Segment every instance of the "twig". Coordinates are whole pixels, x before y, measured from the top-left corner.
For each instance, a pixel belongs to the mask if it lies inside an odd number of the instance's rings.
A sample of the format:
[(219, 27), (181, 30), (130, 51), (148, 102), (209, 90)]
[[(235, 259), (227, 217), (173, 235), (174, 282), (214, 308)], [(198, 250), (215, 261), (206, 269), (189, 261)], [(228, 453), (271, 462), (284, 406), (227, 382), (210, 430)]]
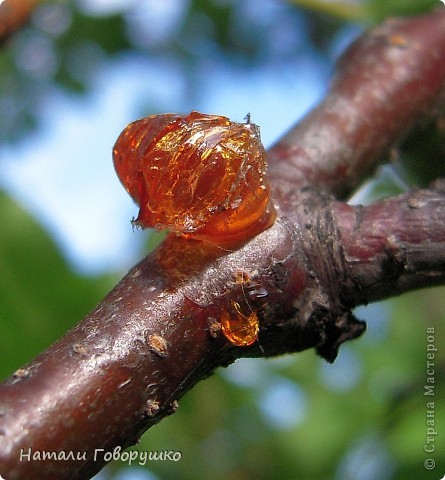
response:
[(5, 0), (0, 3), (0, 45), (24, 25), (29, 19), (34, 9), (38, 4), (40, 0)]

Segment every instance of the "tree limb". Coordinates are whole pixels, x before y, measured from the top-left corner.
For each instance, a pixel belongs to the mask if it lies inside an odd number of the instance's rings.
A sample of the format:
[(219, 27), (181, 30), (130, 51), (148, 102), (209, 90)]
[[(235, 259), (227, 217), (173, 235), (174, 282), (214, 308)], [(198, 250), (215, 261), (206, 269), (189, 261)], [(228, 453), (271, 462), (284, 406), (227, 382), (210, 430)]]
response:
[(445, 63), (443, 59), (445, 44), (445, 9), (441, 8), (428, 15), (406, 19), (391, 19), (376, 27), (353, 43), (339, 60), (331, 88), (326, 98), (286, 135), (279, 140), (269, 151), (269, 179), (275, 186), (275, 197), (280, 200), (298, 187), (310, 186), (330, 192), (340, 199), (347, 198), (376, 167), (380, 162), (388, 160), (389, 151), (423, 116), (437, 114), (445, 99)]
[[(98, 449), (109, 451), (134, 444), (145, 430), (176, 410), (178, 399), (198, 381), (242, 356), (268, 356), (312, 348), (329, 361), (334, 360), (341, 342), (359, 336), (366, 326), (352, 316), (350, 308), (416, 288), (445, 283), (445, 199), (440, 181), (431, 190), (420, 190), (363, 207), (348, 205), (338, 200), (347, 196), (374, 167), (409, 127), (441, 101), (445, 79), (445, 13), (443, 9), (425, 17), (390, 22), (362, 37), (341, 59), (335, 82), (324, 102), (270, 151), (270, 174), (280, 214), (275, 224), (238, 250), (227, 252), (206, 243), (170, 236), (155, 251), (134, 267), (88, 317), (32, 362), (22, 368), (0, 386), (0, 474), (10, 480), (35, 478), (60, 479), (88, 479), (106, 463)], [(249, 347), (237, 347), (229, 343), (220, 330), (221, 313), (230, 309), (232, 300), (256, 313), (261, 321), (258, 341)], [(27, 461), (26, 455), (46, 451), (83, 453), (82, 459)]]
[(0, 45), (8, 39), (28, 21), (34, 9), (38, 4), (40, 0), (5, 0), (0, 3)]
[(403, 195), (383, 200), (365, 207), (352, 207), (343, 203), (336, 203), (334, 207), (334, 216), (338, 222), (337, 227), (341, 233), (341, 253), (347, 269), (347, 278), (343, 281), (355, 283), (357, 287), (353, 305), (363, 304), (379, 300), (418, 288), (444, 284), (445, 262), (444, 244), (445, 240), (445, 191), (436, 184), (437, 190), (415, 190)]

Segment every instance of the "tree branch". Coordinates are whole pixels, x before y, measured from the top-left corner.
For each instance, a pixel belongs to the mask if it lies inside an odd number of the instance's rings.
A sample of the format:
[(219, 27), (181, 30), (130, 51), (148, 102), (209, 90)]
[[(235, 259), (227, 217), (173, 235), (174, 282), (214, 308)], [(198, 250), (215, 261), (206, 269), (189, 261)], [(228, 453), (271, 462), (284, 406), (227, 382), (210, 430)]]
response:
[[(440, 182), (434, 190), (421, 190), (363, 207), (354, 207), (335, 200), (321, 189), (344, 198), (416, 120), (439, 102), (445, 80), (445, 14), (443, 10), (421, 18), (390, 22), (360, 39), (341, 60), (335, 83), (324, 103), (271, 150), (271, 178), (281, 214), (273, 226), (236, 251), (227, 252), (206, 243), (169, 236), (160, 247), (133, 268), (91, 314), (45, 352), (0, 385), (0, 474), (10, 480), (35, 478), (64, 479), (88, 479), (104, 465), (103, 452), (134, 444), (143, 432), (176, 409), (178, 399), (199, 380), (211, 374), (216, 367), (225, 366), (242, 356), (267, 356), (313, 348), (330, 362), (334, 360), (341, 342), (359, 336), (366, 327), (352, 316), (351, 307), (416, 288), (445, 283), (445, 201)], [(230, 310), (233, 301), (260, 318), (259, 340), (249, 347), (235, 347), (221, 334), (221, 314)], [(28, 461), (26, 455), (41, 452), (75, 452), (81, 459)], [(409, 102), (400, 98), (409, 92)]]
[(343, 203), (336, 203), (334, 207), (334, 216), (338, 222), (337, 227), (341, 233), (341, 251), (347, 275), (344, 281), (356, 283), (356, 292), (353, 296), (352, 306), (384, 299), (413, 289), (437, 285), (445, 283), (445, 204), (444, 189), (436, 190), (418, 190), (393, 198), (387, 199), (365, 207), (352, 207)]
[(40, 0), (5, 0), (0, 3), (0, 45), (8, 39), (28, 21), (34, 9), (38, 4)]
[(443, 54), (445, 47), (445, 9), (441, 8), (431, 14), (421, 17), (406, 19), (392, 19), (373, 29), (353, 43), (339, 60), (331, 88), (326, 98), (269, 151), (269, 177), (275, 188), (275, 197), (285, 206), (284, 197), (299, 187), (309, 186), (332, 193), (338, 198), (347, 198), (382, 161), (387, 161), (390, 149), (406, 135), (418, 120), (427, 115), (437, 115), (439, 108), (445, 102), (445, 59)]

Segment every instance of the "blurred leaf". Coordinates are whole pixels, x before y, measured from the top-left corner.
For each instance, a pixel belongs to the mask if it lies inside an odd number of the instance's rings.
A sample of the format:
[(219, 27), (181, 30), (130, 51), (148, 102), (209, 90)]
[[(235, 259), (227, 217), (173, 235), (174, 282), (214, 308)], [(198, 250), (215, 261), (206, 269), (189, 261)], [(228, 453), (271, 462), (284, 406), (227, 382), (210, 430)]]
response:
[(377, 23), (390, 16), (396, 15), (400, 16), (417, 15), (431, 10), (438, 7), (437, 1), (433, 0), (363, 0), (359, 2), (319, 0), (287, 0), (295, 5), (314, 12), (346, 21), (358, 21), (366, 23)]
[(338, 1), (318, 0), (287, 0), (291, 3), (297, 6), (310, 10), (319, 14), (324, 14), (330, 16), (335, 17), (344, 21), (366, 21), (368, 16), (366, 6), (366, 2), (356, 3)]
[(54, 45), (57, 50), (59, 58), (59, 66), (53, 79), (68, 89), (82, 91), (86, 89), (92, 75), (107, 58), (127, 50), (131, 46), (126, 35), (126, 24), (124, 19), (121, 15), (95, 16), (87, 15), (71, 7), (71, 19), (70, 26), (65, 33), (56, 40)]
[(10, 142), (17, 141), (39, 124), (42, 103), (53, 92), (55, 85), (76, 93), (86, 92), (91, 86), (93, 76), (101, 68), (107, 59), (127, 50), (130, 46), (126, 33), (126, 23), (122, 15), (113, 15), (93, 16), (83, 13), (74, 2), (59, 2), (44, 2), (36, 9), (33, 22), (15, 34), (9, 43), (4, 44), (0, 52), (0, 142)]
[(0, 192), (0, 220), (1, 224), (0, 247), (0, 348), (3, 360), (0, 364), (0, 378), (4, 378), (26, 362), (30, 360), (62, 335), (92, 309), (111, 286), (111, 278), (88, 279), (73, 274), (50, 238), (36, 222), (15, 203), (10, 200), (4, 193)]
[[(230, 33), (230, 26), (233, 9), (229, 2), (216, 2), (212, 0), (193, 0), (190, 7), (188, 18), (192, 23), (192, 27), (199, 29), (199, 24), (195, 22), (198, 20), (201, 25), (204, 32), (218, 44), (222, 46), (227, 46), (230, 42), (231, 38)], [(205, 17), (207, 22), (203, 21), (203, 17)], [(196, 32), (197, 34), (203, 32)]]
[(375, 23), (379, 22), (390, 16), (405, 16), (416, 15), (430, 11), (439, 6), (438, 1), (432, 0), (368, 0), (368, 11), (370, 16)]
[[(387, 404), (388, 411), (380, 422), (387, 425), (388, 440), (399, 466), (395, 480), (415, 479), (436, 480), (445, 470), (445, 436), (443, 432), (445, 425), (445, 411), (442, 400), (445, 392), (445, 352), (441, 347), (445, 332), (445, 314), (444, 287), (440, 287), (412, 293), (391, 302), (395, 305), (394, 315), (393, 338), (390, 339), (394, 353), (392, 363), (404, 369), (404, 375), (399, 377), (398, 391)], [(434, 439), (435, 453), (428, 453), (424, 450), (427, 434), (427, 418), (434, 420), (438, 434)], [(424, 395), (428, 375), (427, 370), (427, 361), (432, 361), (434, 365), (435, 394), (431, 397)], [(425, 470), (424, 461), (429, 458), (436, 460), (436, 468), (431, 471)], [(434, 417), (427, 417), (427, 402), (435, 402)], [(437, 349), (433, 359), (427, 357), (427, 344), (434, 345)], [(434, 328), (434, 335), (427, 334), (427, 329)]]
[(425, 124), (418, 125), (411, 133), (402, 144), (398, 150), (399, 153), (396, 165), (401, 175), (406, 179), (409, 184), (423, 187), (427, 187), (434, 179), (445, 176), (445, 114), (442, 114), (442, 118), (432, 120)]

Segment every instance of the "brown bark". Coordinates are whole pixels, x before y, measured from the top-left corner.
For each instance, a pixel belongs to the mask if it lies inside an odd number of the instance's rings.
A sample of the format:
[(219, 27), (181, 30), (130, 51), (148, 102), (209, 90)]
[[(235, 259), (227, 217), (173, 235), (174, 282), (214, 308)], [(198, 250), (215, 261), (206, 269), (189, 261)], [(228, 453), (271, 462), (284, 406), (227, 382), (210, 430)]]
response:
[[(445, 82), (445, 8), (424, 17), (388, 22), (358, 40), (340, 61), (334, 83), (326, 99), (270, 151), (270, 176), (280, 214), (275, 224), (236, 251), (227, 252), (205, 243), (169, 236), (159, 248), (134, 267), (92, 313), (45, 352), (0, 385), (0, 473), (9, 480), (36, 478), (57, 479), (88, 479), (104, 465), (103, 456), (94, 459), (95, 449), (111, 450), (134, 444), (143, 432), (176, 409), (178, 399), (198, 381), (211, 374), (216, 367), (227, 365), (242, 356), (267, 356), (313, 348), (330, 362), (334, 360), (341, 342), (359, 336), (366, 326), (351, 315), (352, 307), (417, 288), (445, 283), (445, 195), (441, 181), (429, 190), (420, 190), (365, 206), (351, 206), (341, 201), (366, 177), (414, 123), (441, 103)], [(260, 319), (259, 341), (248, 347), (233, 347), (221, 333), (219, 320), (232, 301), (256, 312)], [(22, 451), (85, 452), (85, 461), (18, 461)]]
[(4, 0), (0, 5), (0, 45), (4, 42), (27, 22), (28, 22), (31, 15), (34, 9), (38, 4), (40, 0)]
[(339, 199), (347, 198), (376, 167), (379, 162), (387, 161), (390, 148), (402, 138), (424, 114), (433, 114), (444, 102), (445, 91), (444, 84), (445, 65), (442, 60), (445, 30), (445, 10), (441, 8), (432, 14), (410, 19), (391, 19), (372, 30), (352, 45), (338, 62), (331, 87), (325, 99), (286, 135), (281, 138), (269, 151), (269, 178), (275, 184), (276, 198), (281, 198), (298, 187), (308, 186), (329, 191)]

